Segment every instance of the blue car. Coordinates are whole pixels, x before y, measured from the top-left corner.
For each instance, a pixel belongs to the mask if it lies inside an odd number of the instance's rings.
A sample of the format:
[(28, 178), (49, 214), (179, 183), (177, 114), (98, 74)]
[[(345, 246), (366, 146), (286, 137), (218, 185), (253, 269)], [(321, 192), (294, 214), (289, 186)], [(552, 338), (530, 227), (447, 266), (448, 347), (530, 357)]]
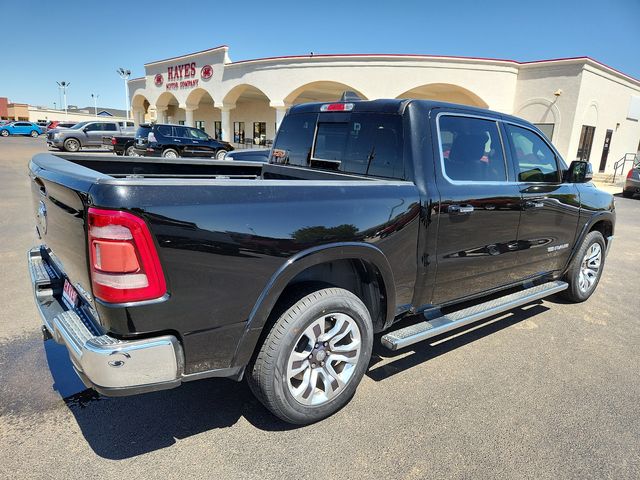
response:
[(16, 121), (0, 126), (0, 136), (6, 137), (10, 135), (29, 135), (34, 138), (44, 133), (43, 129), (35, 123), (23, 121)]

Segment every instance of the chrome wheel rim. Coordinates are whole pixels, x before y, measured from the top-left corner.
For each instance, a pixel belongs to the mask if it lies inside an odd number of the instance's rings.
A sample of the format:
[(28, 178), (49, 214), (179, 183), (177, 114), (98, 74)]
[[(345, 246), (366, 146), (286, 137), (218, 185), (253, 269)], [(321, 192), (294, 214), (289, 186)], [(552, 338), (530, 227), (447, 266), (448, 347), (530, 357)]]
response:
[(593, 243), (588, 249), (582, 260), (579, 273), (578, 282), (579, 289), (584, 293), (588, 292), (595, 284), (598, 278), (602, 259), (602, 249), (599, 243)]
[(224, 160), (225, 157), (227, 152), (223, 150), (223, 151), (218, 152), (216, 155), (216, 159), (219, 160)]
[(31, 136), (35, 138), (36, 137), (38, 136), (37, 132), (33, 131), (31, 132)]
[(4, 130), (0, 132), (1, 135), (6, 137), (6, 136), (10, 135), (9, 134), (7, 130)]
[(354, 319), (344, 313), (333, 313), (322, 316), (311, 323), (298, 338), (287, 362), (287, 371), (286, 378), (289, 391), (296, 401), (305, 406), (317, 406), (328, 402), (344, 391), (354, 374), (361, 354), (361, 337), (360, 330)]
[(177, 156), (176, 153), (172, 151), (167, 151), (169, 152), (165, 152), (164, 156), (165, 158), (169, 158), (173, 159), (178, 157)]
[(76, 151), (79, 149), (79, 145), (77, 141), (73, 140), (69, 140), (67, 144), (67, 148), (71, 151)]

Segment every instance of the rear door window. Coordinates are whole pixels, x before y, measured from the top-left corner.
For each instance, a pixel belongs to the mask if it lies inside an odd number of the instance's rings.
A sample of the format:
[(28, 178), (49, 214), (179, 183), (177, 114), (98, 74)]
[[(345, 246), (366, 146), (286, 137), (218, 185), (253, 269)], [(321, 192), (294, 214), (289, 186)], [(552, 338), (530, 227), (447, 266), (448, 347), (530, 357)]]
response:
[(497, 122), (493, 120), (462, 116), (444, 115), (438, 119), (438, 128), (441, 156), (444, 174), (449, 180), (467, 182), (507, 182), (507, 175), (503, 150)]

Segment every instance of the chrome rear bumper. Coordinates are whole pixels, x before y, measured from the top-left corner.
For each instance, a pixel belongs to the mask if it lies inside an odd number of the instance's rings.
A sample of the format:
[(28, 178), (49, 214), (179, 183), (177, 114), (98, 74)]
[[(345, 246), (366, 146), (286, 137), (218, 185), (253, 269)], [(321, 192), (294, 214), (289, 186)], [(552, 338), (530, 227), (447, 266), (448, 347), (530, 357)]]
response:
[(175, 387), (180, 384), (184, 368), (183, 352), (180, 344), (175, 336), (166, 335), (138, 340), (123, 340), (101, 333), (90, 313), (90, 307), (82, 298), (80, 307), (70, 308), (62, 299), (62, 288), (65, 276), (61, 270), (49, 257), (43, 246), (28, 251), (28, 262), (36, 304), (40, 312), (44, 325), (55, 341), (66, 346), (71, 360), (77, 373), (86, 385), (106, 395), (126, 395)]

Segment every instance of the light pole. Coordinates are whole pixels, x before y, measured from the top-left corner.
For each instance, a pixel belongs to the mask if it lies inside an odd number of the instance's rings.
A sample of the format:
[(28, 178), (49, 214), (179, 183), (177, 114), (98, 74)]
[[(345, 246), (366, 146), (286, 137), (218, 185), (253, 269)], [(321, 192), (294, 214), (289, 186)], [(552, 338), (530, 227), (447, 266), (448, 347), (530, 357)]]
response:
[(66, 93), (67, 89), (70, 85), (70, 82), (62, 81), (61, 82), (57, 82), (58, 86), (62, 90), (63, 94), (64, 104), (65, 115), (65, 119), (67, 119), (68, 115), (68, 110)]
[(125, 87), (125, 93), (126, 103), (125, 101), (126, 109), (127, 119), (128, 121), (130, 117), (129, 106), (129, 95), (128, 80), (130, 76), (131, 72), (130, 70), (127, 70), (121, 67), (117, 70), (117, 72), (124, 81)]
[(94, 104), (94, 114), (97, 119), (97, 98), (100, 96), (97, 94), (93, 94), (92, 92), (91, 96), (93, 100)]

